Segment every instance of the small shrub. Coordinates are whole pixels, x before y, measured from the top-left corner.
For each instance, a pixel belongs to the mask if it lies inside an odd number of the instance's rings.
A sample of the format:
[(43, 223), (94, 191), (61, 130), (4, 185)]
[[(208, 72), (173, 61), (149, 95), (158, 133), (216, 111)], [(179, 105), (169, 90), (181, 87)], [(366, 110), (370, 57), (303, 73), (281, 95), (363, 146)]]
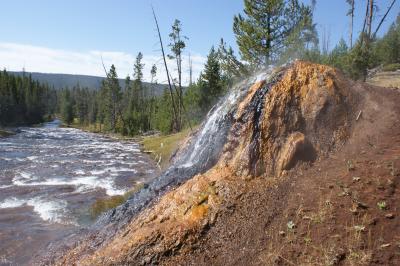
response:
[(384, 201), (380, 202), (378, 202), (377, 205), (380, 210), (385, 210), (387, 207), (386, 202)]
[(135, 185), (136, 186), (122, 195), (119, 195), (102, 198), (98, 199), (91, 205), (90, 209), (90, 213), (93, 219), (98, 217), (101, 214), (111, 209), (115, 208), (123, 203), (128, 200), (131, 196), (145, 187), (145, 184), (141, 183), (139, 183)]
[(289, 221), (287, 224), (288, 229), (293, 230), (295, 227), (295, 223), (293, 221)]
[(354, 171), (355, 169), (355, 168), (354, 164), (352, 160), (348, 160), (347, 163), (348, 172), (349, 171)]
[(15, 133), (4, 130), (1, 130), (0, 128), (0, 137), (6, 137), (10, 136), (14, 134)]
[(90, 211), (92, 218), (94, 218), (98, 217), (101, 213), (105, 212), (110, 209), (117, 207), (125, 201), (124, 196), (120, 195), (116, 195), (118, 196), (113, 196), (96, 200), (92, 205), (90, 209)]

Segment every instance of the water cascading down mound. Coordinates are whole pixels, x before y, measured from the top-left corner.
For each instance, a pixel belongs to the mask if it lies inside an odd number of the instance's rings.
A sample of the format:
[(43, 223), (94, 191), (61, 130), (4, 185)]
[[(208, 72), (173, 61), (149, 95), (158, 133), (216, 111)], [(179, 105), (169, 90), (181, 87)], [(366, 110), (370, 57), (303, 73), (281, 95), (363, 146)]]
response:
[(234, 86), (230, 91), (209, 113), (206, 120), (199, 129), (178, 152), (168, 170), (130, 198), (126, 203), (104, 214), (84, 237), (79, 237), (80, 241), (67, 244), (54, 262), (61, 265), (116, 265), (127, 264), (138, 265), (159, 263), (164, 257), (179, 253), (194, 244), (198, 238), (214, 224), (217, 219), (221, 206), (226, 205), (242, 182), (257, 177), (279, 177), (299, 163), (309, 163), (342, 146), (351, 134), (351, 123), (360, 92), (356, 90), (350, 90), (348, 81), (337, 71), (329, 67), (302, 62), (296, 62), (290, 65), (276, 69), (268, 69)]

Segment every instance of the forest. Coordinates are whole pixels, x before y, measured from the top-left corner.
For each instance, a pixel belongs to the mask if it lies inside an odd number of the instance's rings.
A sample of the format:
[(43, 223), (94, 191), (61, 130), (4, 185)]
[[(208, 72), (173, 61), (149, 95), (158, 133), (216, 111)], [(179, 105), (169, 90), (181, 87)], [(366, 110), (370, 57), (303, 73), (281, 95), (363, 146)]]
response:
[(57, 106), (57, 96), (55, 90), (46, 85), (33, 80), (30, 75), (24, 75), (21, 77), (17, 77), (8, 73), (5, 70), (0, 72), (0, 126), (14, 126), (28, 124), (35, 124), (40, 123), (51, 118), (51, 115), (55, 113)]
[[(182, 83), (182, 57), (187, 49), (186, 42), (189, 38), (184, 35), (182, 22), (177, 19), (172, 24), (167, 47), (163, 46), (162, 37), (159, 31), (159, 42), (164, 60), (173, 60), (178, 73), (173, 77), (165, 62), (165, 69), (157, 69), (155, 64), (151, 69), (151, 82), (143, 84), (143, 54), (139, 52), (133, 65), (132, 76), (126, 76), (124, 87), (119, 84), (117, 70), (113, 64), (108, 70), (103, 64), (106, 77), (103, 81), (100, 90), (76, 86), (55, 91), (45, 85), (32, 81), (30, 77), (16, 78), (4, 72), (0, 74), (0, 121), (1, 125), (27, 123), (36, 123), (54, 114), (61, 118), (66, 125), (84, 127), (97, 132), (111, 132), (131, 136), (142, 134), (149, 131), (159, 131), (163, 133), (179, 132), (183, 129), (199, 124), (216, 101), (226, 93), (233, 84), (258, 70), (270, 65), (280, 65), (298, 59), (334, 66), (354, 80), (366, 80), (369, 70), (379, 67), (388, 71), (400, 69), (400, 15), (383, 36), (378, 38), (380, 28), (395, 1), (388, 7), (380, 6), (379, 1), (367, 0), (363, 29), (352, 29), (355, 10), (355, 0), (346, 0), (349, 12), (342, 17), (350, 21), (350, 37), (346, 40), (342, 38), (332, 50), (329, 46), (329, 37), (325, 34), (320, 38), (313, 17), (316, 1), (312, 1), (311, 6), (298, 1), (266, 1), (244, 0), (244, 11), (233, 18), (233, 29), (239, 49), (239, 56), (235, 55), (233, 49), (222, 38), (218, 46), (212, 46), (202, 72), (197, 80), (191, 80), (186, 87)], [(162, 96), (157, 96), (153, 93), (158, 71), (166, 71), (168, 80)], [(154, 20), (158, 29), (157, 17), (154, 12)], [(357, 32), (361, 33), (357, 36), (352, 36)]]

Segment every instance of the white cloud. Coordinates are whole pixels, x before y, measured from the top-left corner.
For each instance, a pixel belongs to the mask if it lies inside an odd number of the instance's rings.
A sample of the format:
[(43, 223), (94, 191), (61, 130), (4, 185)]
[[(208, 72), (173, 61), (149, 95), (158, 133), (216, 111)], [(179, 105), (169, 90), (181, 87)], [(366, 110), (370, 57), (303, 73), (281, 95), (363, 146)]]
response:
[[(55, 73), (80, 74), (86, 75), (105, 76), (101, 61), (102, 56), (107, 69), (114, 63), (120, 78), (125, 78), (128, 74), (132, 76), (135, 59), (136, 55), (115, 51), (100, 51), (94, 50), (86, 52), (79, 52), (56, 49), (52, 49), (44, 47), (13, 43), (8, 43), (0, 42), (0, 69), (5, 68), (12, 71), (20, 71), (25, 67), (25, 71), (32, 72)], [(162, 59), (160, 55), (151, 54), (153, 55), (144, 54), (143, 61), (145, 65), (144, 72), (144, 80), (150, 81), (150, 70), (152, 65), (156, 64), (158, 71), (156, 77), (159, 83), (165, 83), (167, 80)], [(199, 54), (192, 54), (193, 79), (196, 80), (204, 65), (206, 58)], [(189, 83), (189, 67), (188, 58), (186, 55), (183, 59), (183, 70), (182, 77), (184, 85)], [(176, 77), (176, 68), (174, 60), (168, 60), (168, 66), (174, 77)]]

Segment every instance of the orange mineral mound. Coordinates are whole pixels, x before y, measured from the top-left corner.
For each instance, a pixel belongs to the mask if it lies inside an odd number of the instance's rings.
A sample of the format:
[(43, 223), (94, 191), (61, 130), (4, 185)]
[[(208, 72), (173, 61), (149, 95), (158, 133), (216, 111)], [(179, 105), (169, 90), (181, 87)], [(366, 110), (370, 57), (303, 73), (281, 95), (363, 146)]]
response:
[(400, 92), (351, 81), (333, 68), (304, 62), (296, 62), (276, 76), (275, 82), (260, 81), (248, 89), (248, 94), (238, 106), (220, 161), (206, 173), (197, 175), (166, 194), (152, 206), (142, 212), (108, 241), (94, 245), (89, 239), (83, 240), (54, 263), (61, 265), (145, 265), (149, 264), (182, 265), (349, 265), (369, 264), (400, 265), (400, 213), (399, 209), (400, 155)]
[[(355, 114), (354, 106), (357, 99), (354, 92), (350, 90), (352, 83), (344, 80), (343, 76), (330, 67), (319, 65), (313, 65), (298, 61), (294, 66), (287, 70), (282, 77), (270, 90), (267, 96), (258, 103), (257, 95), (254, 91), (258, 88), (262, 88), (263, 82), (259, 83), (250, 89), (249, 97), (241, 103), (235, 124), (232, 129), (228, 143), (225, 158), (226, 163), (235, 169), (239, 175), (245, 176), (250, 175), (256, 176), (264, 174), (271, 175), (280, 175), (283, 170), (287, 170), (294, 166), (297, 161), (314, 161), (318, 155), (323, 154), (341, 145), (347, 140), (350, 129), (350, 121)], [(252, 107), (256, 103), (262, 105), (262, 113), (258, 114)]]

